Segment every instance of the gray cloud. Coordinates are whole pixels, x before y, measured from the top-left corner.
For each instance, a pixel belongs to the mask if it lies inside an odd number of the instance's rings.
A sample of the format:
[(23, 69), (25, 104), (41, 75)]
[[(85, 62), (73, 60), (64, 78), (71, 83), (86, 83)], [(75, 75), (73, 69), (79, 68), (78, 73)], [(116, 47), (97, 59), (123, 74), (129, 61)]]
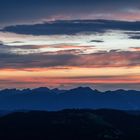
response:
[(101, 43), (105, 42), (102, 40), (92, 40), (89, 42)]
[(140, 38), (140, 36), (131, 36), (128, 38), (133, 39), (139, 40)]
[[(75, 34), (83, 32), (87, 33), (90, 32), (101, 33), (106, 31), (107, 30), (118, 30), (131, 31), (129, 30), (136, 31), (140, 31), (140, 21), (138, 22), (121, 21), (105, 20), (68, 20), (70, 21), (63, 20), (65, 21), (60, 21), (48, 22), (40, 24), (26, 25), (18, 25), (5, 27), (5, 28), (0, 31), (7, 32), (12, 32), (20, 34), (35, 35), (62, 35), (66, 34), (68, 35)], [(96, 39), (95, 41), (97, 42)]]
[(71, 54), (66, 51), (60, 51), (53, 53), (43, 53), (23, 54), (24, 55), (19, 54), (5, 53), (0, 52), (0, 67), (3, 68), (12, 68), (16, 69), (25, 68), (38, 68), (57, 67), (66, 67), (70, 66), (87, 67), (127, 67), (140, 66), (140, 52), (138, 51), (131, 51), (133, 52), (127, 51), (115, 51), (105, 52), (101, 52), (90, 54), (77, 54), (77, 51), (75, 50), (71, 50)]

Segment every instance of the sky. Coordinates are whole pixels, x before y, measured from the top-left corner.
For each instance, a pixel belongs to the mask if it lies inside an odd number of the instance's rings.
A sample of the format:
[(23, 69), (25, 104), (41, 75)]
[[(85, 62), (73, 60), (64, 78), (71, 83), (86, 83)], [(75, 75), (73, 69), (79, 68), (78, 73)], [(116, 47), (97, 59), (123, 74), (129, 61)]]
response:
[(0, 88), (31, 88), (45, 86), (52, 88), (58, 87), (59, 88), (71, 88), (79, 86), (89, 86), (101, 90), (130, 89), (140, 90), (140, 12), (140, 0), (68, 0), (0, 0)]

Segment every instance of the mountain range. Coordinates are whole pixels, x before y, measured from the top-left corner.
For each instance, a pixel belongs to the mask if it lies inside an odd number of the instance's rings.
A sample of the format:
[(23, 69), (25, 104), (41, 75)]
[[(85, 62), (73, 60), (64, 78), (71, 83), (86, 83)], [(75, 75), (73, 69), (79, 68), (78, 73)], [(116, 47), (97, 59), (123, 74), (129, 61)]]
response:
[(129, 110), (140, 110), (140, 91), (132, 90), (122, 90), (122, 89), (114, 91), (107, 91), (103, 92), (96, 90), (94, 90), (88, 87), (78, 87), (73, 89), (67, 90), (54, 89), (50, 89), (46, 87), (39, 87), (41, 88), (29, 89), (21, 89), (23, 90), (17, 89), (5, 89), (0, 91), (0, 110), (42, 110), (55, 111), (65, 109), (72, 109), (76, 108), (77, 109), (97, 109), (106, 108), (110, 109)]

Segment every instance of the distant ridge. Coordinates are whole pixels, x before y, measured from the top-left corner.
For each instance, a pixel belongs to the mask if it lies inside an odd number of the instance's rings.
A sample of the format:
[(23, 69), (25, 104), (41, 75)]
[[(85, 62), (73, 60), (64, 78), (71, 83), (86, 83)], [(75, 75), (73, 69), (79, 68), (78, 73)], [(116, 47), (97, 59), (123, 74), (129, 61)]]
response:
[(50, 89), (46, 87), (39, 87), (41, 88), (29, 89), (8, 89), (0, 90), (0, 110), (15, 110), (20, 109), (31, 110), (29, 109), (38, 110), (59, 110), (63, 109), (82, 108), (96, 109), (105, 108), (113, 109), (134, 110), (140, 110), (140, 91), (132, 90), (124, 90), (122, 89), (113, 91), (109, 91), (101, 92), (97, 90), (94, 90), (88, 87), (78, 87), (73, 89), (67, 90), (63, 90), (55, 88), (56, 89)]

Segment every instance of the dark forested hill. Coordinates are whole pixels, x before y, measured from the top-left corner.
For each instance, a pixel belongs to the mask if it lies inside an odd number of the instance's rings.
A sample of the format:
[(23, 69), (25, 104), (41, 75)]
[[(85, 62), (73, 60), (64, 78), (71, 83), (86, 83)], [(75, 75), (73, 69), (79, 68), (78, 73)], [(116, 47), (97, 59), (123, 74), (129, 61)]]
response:
[(62, 140), (133, 140), (131, 139), (139, 140), (140, 138), (140, 115), (131, 115), (128, 113), (120, 111), (114, 110), (107, 110), (103, 109), (101, 110), (66, 110), (55, 112), (32, 111), (30, 112), (19, 112), (11, 114), (8, 115), (0, 118), (0, 139), (5, 140), (32, 140), (30, 139), (37, 140), (57, 140), (55, 139)]

